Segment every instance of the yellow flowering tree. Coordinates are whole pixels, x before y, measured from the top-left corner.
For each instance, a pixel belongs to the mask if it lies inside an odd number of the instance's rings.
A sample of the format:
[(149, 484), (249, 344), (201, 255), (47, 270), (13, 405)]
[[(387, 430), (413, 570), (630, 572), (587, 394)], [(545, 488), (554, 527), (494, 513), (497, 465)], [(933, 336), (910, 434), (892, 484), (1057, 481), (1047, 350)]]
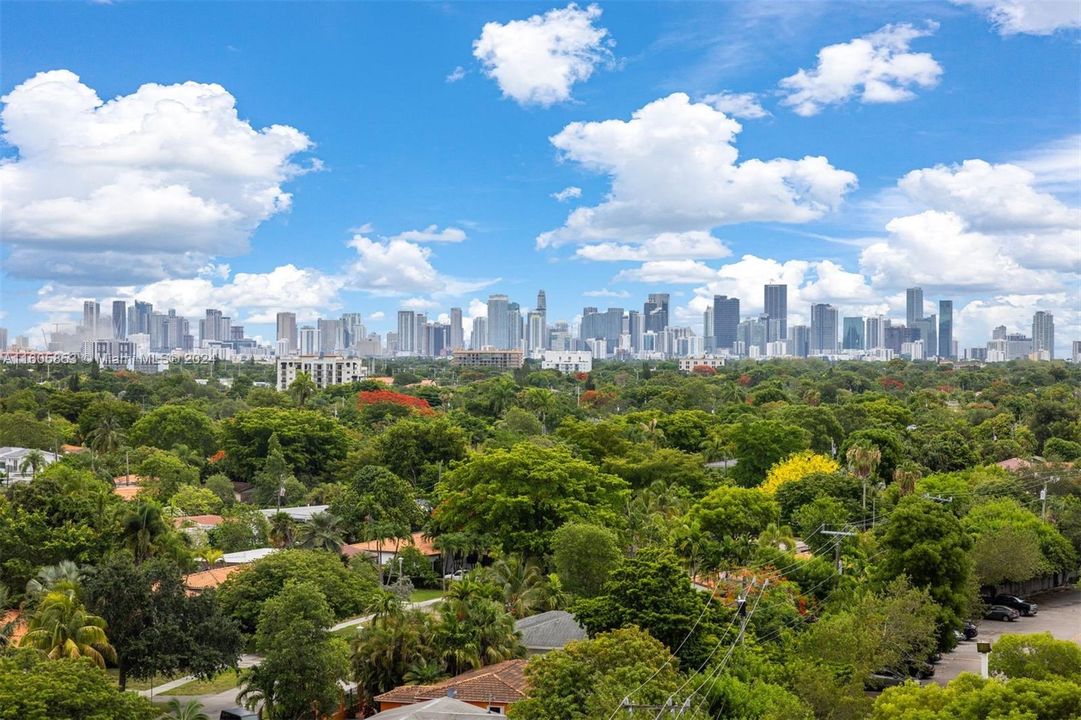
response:
[(770, 495), (774, 494), (780, 486), (788, 482), (800, 479), (815, 473), (834, 473), (840, 469), (840, 465), (830, 457), (808, 450), (793, 454), (772, 466), (768, 472), (766, 479), (759, 488)]

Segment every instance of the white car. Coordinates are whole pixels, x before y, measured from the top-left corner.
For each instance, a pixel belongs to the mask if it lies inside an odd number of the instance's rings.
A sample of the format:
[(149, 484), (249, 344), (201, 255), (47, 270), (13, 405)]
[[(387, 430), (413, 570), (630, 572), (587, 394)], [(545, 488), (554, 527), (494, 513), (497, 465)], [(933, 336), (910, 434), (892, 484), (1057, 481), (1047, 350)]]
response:
[(449, 580), (455, 581), (459, 581), (465, 578), (467, 571), (463, 570), (458, 570), (454, 572), (444, 575), (444, 579)]

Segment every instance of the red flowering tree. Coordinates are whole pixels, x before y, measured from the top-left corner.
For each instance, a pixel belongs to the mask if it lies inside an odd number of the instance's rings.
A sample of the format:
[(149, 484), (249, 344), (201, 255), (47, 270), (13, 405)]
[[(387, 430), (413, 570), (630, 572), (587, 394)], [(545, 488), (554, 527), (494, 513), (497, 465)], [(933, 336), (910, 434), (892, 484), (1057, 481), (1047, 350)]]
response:
[(370, 391), (361, 391), (358, 395), (358, 407), (387, 404), (411, 408), (422, 414), (435, 414), (433, 410), (425, 399), (388, 390), (372, 390)]
[(703, 376), (711, 376), (716, 375), (716, 369), (712, 367), (705, 365), (697, 365), (692, 368), (692, 373)]

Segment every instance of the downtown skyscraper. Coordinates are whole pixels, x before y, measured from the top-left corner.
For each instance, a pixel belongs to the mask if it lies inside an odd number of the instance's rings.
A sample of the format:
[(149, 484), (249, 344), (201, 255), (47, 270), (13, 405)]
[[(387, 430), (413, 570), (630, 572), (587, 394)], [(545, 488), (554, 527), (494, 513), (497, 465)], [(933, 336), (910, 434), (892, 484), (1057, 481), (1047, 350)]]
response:
[(788, 326), (787, 319), (788, 315), (787, 304), (787, 284), (765, 284), (764, 289), (764, 312), (771, 319), (779, 321), (780, 330), (778, 339), (786, 339)]

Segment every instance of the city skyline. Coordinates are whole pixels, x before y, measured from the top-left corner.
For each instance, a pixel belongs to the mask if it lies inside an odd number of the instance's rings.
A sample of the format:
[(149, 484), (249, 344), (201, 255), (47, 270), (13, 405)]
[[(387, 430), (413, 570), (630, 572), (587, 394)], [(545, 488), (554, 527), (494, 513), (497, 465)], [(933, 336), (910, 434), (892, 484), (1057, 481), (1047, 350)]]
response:
[[(368, 331), (394, 332), (399, 308), (434, 318), (461, 307), (464, 336), (472, 333), (490, 293), (520, 303), (525, 331), (537, 287), (548, 290), (544, 316), (532, 319), (533, 332), (577, 317), (586, 306), (642, 307), (650, 294), (662, 295), (670, 325), (701, 330), (716, 295), (740, 299), (739, 321), (769, 314), (761, 286), (787, 284), (787, 325), (811, 325), (812, 304), (836, 309), (839, 346), (845, 317), (907, 317), (906, 287), (924, 287), (921, 312), (965, 348), (984, 344), (998, 326), (1030, 336), (1036, 311), (1055, 315), (1055, 356), (1066, 357), (1081, 334), (1081, 182), (1075, 16), (990, 16), (968, 2), (906, 5), (861, 5), (840, 16), (815, 3), (676, 5), (471, 4), (451, 6), (277, 5), (265, 14), (217, 3), (206, 7), (210, 36), (182, 23), (183, 7), (130, 5), (14, 4), (7, 6), (3, 33), (3, 235), (0, 327), (35, 344), (59, 322), (73, 328), (85, 320), (83, 301), (96, 297), (100, 315), (129, 326), (136, 298), (195, 323), (212, 307), (251, 336), (273, 344), (278, 312), (295, 312), (298, 328), (359, 311)], [(537, 28), (572, 32), (574, 50), (551, 48), (530, 59), (519, 56), (505, 38)], [(878, 76), (857, 51), (866, 49), (909, 73)], [(330, 27), (365, 33), (358, 56)], [(836, 86), (831, 79), (840, 56), (854, 79)], [(285, 24), (293, 31), (286, 47), (267, 41)], [(184, 118), (162, 115), (163, 100), (185, 109)], [(187, 161), (171, 151), (173, 141), (184, 144)], [(148, 60), (133, 71), (132, 53)], [(328, 324), (323, 338), (345, 330)], [(619, 150), (636, 137), (635, 153)]]
[[(545, 359), (548, 353), (582, 352), (594, 359), (633, 359), (826, 357), (881, 361), (895, 358), (999, 362), (1017, 359), (1056, 360), (1054, 313), (1039, 310), (1032, 316), (1030, 333), (1012, 332), (1004, 325), (995, 326), (987, 342), (963, 348), (954, 337), (953, 300), (938, 299), (938, 314), (927, 314), (923, 287), (907, 288), (905, 322), (884, 315), (844, 316), (830, 303), (812, 303), (809, 324), (790, 323), (786, 284), (770, 283), (761, 287), (767, 313), (740, 316), (740, 299), (717, 294), (702, 316), (699, 330), (668, 322), (669, 293), (648, 293), (640, 311), (634, 308), (585, 306), (573, 321), (547, 319), (547, 291), (538, 289), (534, 308), (525, 308), (504, 294), (490, 294), (482, 312), (471, 319), (469, 333), (461, 307), (451, 307), (448, 313), (429, 314), (399, 308), (396, 329), (385, 334), (369, 331), (359, 311), (298, 326), (296, 312), (277, 312), (274, 342), (247, 337), (246, 329), (214, 307), (195, 323), (170, 309), (154, 309), (152, 303), (112, 301), (112, 315), (102, 315), (99, 300), (83, 300), (83, 321), (74, 332), (57, 332), (43, 338), (49, 352), (79, 352), (86, 358), (137, 358), (181, 352), (225, 359), (312, 357), (452, 357), (459, 351), (514, 350), (520, 358)], [(17, 350), (32, 349), (26, 336), (17, 337)], [(1068, 358), (1077, 363), (1077, 341), (1072, 341)], [(7, 349), (6, 328), (0, 328)]]

